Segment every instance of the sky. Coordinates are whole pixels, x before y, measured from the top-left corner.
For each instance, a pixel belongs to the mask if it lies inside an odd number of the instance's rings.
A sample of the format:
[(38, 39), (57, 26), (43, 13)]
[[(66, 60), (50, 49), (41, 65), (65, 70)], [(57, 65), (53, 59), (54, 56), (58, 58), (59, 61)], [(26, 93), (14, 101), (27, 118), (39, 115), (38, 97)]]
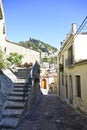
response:
[(52, 46), (57, 48), (59, 50), (61, 46), (61, 44), (60, 43), (65, 39), (67, 34), (70, 32), (72, 23), (76, 23), (78, 27), (81, 24), (85, 18), (87, 14), (87, 0), (2, 0), (3, 2), (4, 13), (5, 17), (6, 29), (7, 35), (7, 39), (17, 43), (21, 41), (27, 41), (31, 38), (30, 37), (35, 39), (40, 40)]

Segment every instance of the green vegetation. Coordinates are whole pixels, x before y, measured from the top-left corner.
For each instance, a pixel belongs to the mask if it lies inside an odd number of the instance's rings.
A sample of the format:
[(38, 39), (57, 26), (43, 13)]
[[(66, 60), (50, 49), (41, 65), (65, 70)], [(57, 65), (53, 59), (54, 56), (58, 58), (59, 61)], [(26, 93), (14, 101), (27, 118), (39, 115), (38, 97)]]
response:
[(46, 57), (42, 59), (42, 63), (45, 62), (47, 62), (51, 64), (57, 64), (57, 57), (49, 57), (51, 58)]
[(3, 70), (1, 69), (6, 69), (7, 68), (7, 64), (5, 58), (4, 53), (0, 47), (0, 69)]
[(10, 53), (9, 57), (6, 59), (9, 61), (13, 64), (19, 66), (22, 64), (22, 60), (23, 56), (15, 52), (16, 53)]
[(58, 51), (57, 48), (54, 47), (50, 45), (39, 40), (34, 39), (32, 38), (31, 40), (31, 37), (29, 41), (20, 41), (18, 44), (21, 46), (28, 48), (30, 48), (36, 51), (46, 51), (44, 52), (48, 51), (49, 53), (49, 51), (54, 52)]

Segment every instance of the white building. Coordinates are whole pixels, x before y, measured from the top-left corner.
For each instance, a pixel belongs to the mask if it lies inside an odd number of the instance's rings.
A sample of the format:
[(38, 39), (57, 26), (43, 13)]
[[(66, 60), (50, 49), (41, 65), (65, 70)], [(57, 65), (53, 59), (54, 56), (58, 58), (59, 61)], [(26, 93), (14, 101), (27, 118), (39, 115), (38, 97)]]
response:
[[(59, 73), (58, 71), (59, 81), (59, 96), (64, 100), (68, 101), (74, 105), (81, 109), (87, 110), (87, 78), (86, 80), (87, 74), (87, 34), (85, 31), (83, 34), (82, 30), (79, 34), (78, 31), (79, 30), (76, 30), (76, 23), (72, 24), (72, 31), (71, 33), (66, 39), (63, 43), (59, 53), (58, 56), (59, 63), (58, 67)], [(87, 16), (86, 19), (85, 18), (84, 22), (86, 21), (87, 24)]]
[(1, 48), (5, 51), (6, 49), (6, 39), (5, 41), (6, 37), (6, 31), (5, 20), (4, 13), (3, 9), (2, 0), (0, 0), (0, 44)]

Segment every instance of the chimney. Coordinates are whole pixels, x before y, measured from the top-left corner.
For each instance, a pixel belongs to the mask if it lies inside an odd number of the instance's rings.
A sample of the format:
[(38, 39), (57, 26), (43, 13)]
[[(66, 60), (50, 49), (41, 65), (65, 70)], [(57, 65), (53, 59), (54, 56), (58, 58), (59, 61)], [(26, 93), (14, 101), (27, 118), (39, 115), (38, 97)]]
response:
[(72, 23), (72, 34), (75, 34), (76, 32), (76, 23)]

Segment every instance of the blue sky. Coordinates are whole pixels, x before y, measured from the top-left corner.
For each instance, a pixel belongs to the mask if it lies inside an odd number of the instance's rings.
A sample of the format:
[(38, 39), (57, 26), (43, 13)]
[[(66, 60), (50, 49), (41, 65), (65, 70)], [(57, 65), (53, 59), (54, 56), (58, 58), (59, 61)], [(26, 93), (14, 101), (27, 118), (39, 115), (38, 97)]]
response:
[(5, 17), (6, 26), (7, 34), (7, 39), (16, 42), (29, 40), (30, 37), (33, 38), (40, 40), (51, 45), (60, 49), (60, 42), (61, 42), (66, 38), (66, 34), (71, 30), (71, 24), (73, 23), (77, 23), (75, 24), (80, 25), (83, 21), (85, 18), (87, 14), (87, 0), (3, 0), (3, 4)]

